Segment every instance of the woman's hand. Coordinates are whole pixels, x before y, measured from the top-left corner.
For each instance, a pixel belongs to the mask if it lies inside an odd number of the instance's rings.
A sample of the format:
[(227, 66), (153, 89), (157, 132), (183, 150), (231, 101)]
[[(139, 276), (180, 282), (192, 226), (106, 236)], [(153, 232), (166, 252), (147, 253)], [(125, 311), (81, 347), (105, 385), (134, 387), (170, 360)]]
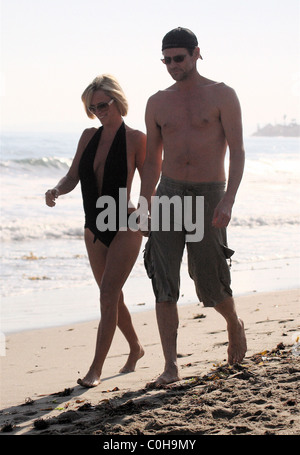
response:
[(56, 188), (52, 188), (54, 189), (49, 189), (45, 194), (45, 199), (46, 205), (48, 205), (50, 207), (54, 207), (56, 204), (55, 199), (57, 199), (59, 195), (59, 190)]

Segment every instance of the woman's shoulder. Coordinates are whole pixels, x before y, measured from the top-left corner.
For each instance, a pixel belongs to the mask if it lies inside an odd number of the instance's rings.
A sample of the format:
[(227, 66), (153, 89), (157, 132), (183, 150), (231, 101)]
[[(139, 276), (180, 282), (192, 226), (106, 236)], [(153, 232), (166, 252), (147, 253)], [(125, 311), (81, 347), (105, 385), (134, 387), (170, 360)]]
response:
[(127, 139), (128, 149), (135, 153), (139, 153), (145, 149), (146, 143), (146, 134), (141, 131), (137, 129), (132, 128), (127, 125), (126, 126), (126, 133)]
[(145, 133), (137, 129), (128, 126), (128, 125), (124, 125), (126, 126), (126, 132), (128, 139), (135, 141), (143, 141), (146, 137)]
[(86, 146), (97, 131), (97, 128), (93, 127), (89, 128), (87, 128), (83, 131), (79, 140), (79, 147), (81, 148), (85, 148)]
[(93, 127), (89, 128), (84, 129), (81, 135), (81, 139), (87, 138), (91, 138), (97, 131), (97, 128)]

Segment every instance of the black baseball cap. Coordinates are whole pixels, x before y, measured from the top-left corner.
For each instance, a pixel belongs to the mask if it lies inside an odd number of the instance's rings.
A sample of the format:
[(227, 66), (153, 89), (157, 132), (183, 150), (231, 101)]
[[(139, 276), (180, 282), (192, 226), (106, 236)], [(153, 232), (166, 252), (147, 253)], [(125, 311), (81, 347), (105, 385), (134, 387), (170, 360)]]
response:
[[(190, 30), (186, 28), (181, 27), (177, 27), (169, 32), (165, 35), (162, 41), (162, 51), (166, 49), (175, 48), (185, 48), (192, 49), (198, 46), (198, 41), (196, 35)], [(202, 58), (201, 54), (200, 56), (201, 60)]]

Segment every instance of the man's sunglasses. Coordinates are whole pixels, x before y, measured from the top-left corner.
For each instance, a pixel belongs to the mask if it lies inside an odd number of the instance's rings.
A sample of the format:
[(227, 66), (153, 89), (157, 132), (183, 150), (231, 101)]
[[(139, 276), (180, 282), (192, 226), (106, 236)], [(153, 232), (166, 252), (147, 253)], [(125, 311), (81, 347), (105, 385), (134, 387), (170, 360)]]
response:
[(184, 61), (184, 60), (187, 55), (177, 55), (173, 57), (165, 57), (162, 59), (160, 60), (165, 64), (167, 65), (171, 64), (172, 60), (176, 63), (180, 63)]
[(98, 103), (98, 104), (94, 106), (92, 105), (88, 107), (88, 110), (93, 114), (94, 114), (98, 111), (103, 111), (108, 109), (110, 105), (114, 102), (114, 99), (112, 99), (108, 102), (104, 102)]

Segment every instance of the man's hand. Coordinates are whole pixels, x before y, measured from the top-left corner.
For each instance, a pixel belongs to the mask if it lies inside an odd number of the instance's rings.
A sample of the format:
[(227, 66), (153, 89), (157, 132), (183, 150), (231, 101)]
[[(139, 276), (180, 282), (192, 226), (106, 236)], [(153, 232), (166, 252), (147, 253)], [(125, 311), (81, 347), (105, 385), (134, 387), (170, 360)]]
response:
[(45, 194), (45, 200), (47, 206), (52, 207), (56, 205), (55, 199), (57, 199), (59, 195), (59, 190), (56, 188), (52, 188), (54, 189), (49, 189)]
[(215, 209), (212, 222), (212, 225), (217, 228), (222, 228), (227, 227), (230, 221), (231, 217), (233, 202), (229, 201), (225, 195), (218, 204)]
[(150, 216), (142, 214), (139, 218), (139, 229), (143, 236), (148, 237), (149, 237), (150, 232), (150, 228), (151, 220)]

